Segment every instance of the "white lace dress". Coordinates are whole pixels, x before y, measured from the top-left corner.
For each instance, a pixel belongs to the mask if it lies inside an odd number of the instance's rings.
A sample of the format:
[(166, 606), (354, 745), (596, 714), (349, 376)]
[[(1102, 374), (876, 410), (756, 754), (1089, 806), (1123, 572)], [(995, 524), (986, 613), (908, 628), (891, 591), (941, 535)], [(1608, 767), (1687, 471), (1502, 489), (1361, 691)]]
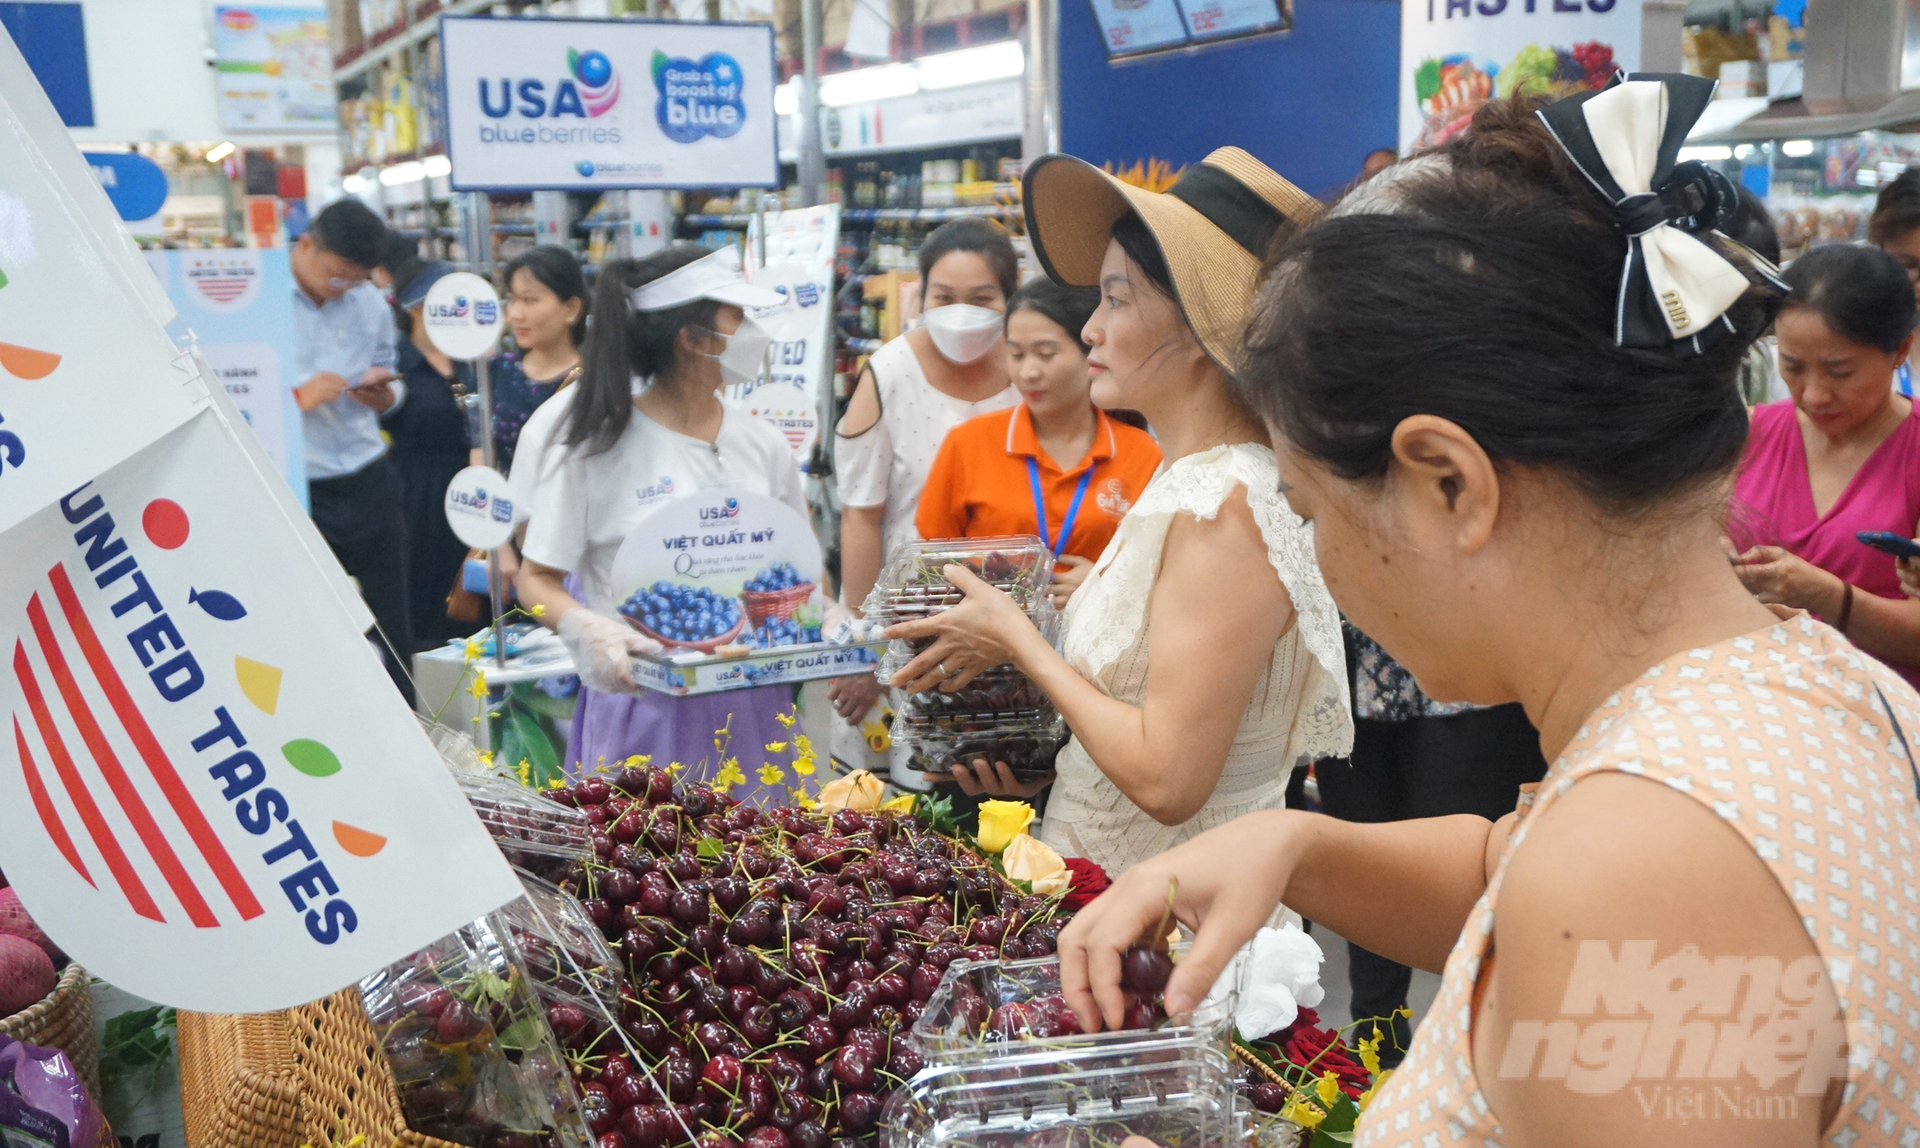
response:
[(1066, 608), (1062, 654), (1075, 669), (1110, 697), (1139, 706), (1145, 699), (1149, 659), (1148, 608), (1169, 527), (1177, 513), (1212, 519), (1233, 489), (1243, 488), (1275, 571), (1292, 600), (1297, 621), (1279, 640), (1243, 714), (1213, 795), (1193, 818), (1177, 826), (1162, 825), (1135, 805), (1101, 771), (1075, 737), (1060, 754), (1040, 838), (1062, 855), (1088, 857), (1113, 874), (1245, 813), (1283, 806), (1286, 784), (1296, 761), (1348, 754), (1353, 738), (1339, 617), (1318, 568), (1309, 525), (1293, 513), (1278, 490), (1278, 474), (1272, 450), (1255, 444), (1233, 444), (1177, 459), (1156, 474)]

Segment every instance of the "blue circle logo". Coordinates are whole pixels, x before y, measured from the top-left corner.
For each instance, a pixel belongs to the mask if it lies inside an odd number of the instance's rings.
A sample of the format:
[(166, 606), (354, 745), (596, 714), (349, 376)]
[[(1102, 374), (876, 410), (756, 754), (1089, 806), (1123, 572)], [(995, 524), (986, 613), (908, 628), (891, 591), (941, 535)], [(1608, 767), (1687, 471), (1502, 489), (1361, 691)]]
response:
[(593, 162), (588, 160), (582, 160), (575, 163), (576, 171), (583, 177), (590, 177), (594, 175), (596, 168)]

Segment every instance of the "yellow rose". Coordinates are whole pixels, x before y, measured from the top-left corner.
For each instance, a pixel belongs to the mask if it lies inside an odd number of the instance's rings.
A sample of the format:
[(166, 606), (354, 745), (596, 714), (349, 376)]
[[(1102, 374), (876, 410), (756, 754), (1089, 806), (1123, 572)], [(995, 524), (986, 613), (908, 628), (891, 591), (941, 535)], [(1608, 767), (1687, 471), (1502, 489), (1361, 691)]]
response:
[(1001, 853), (1002, 866), (1007, 877), (1028, 882), (1036, 895), (1050, 895), (1065, 891), (1070, 882), (1070, 874), (1059, 854), (1030, 835), (1022, 833), (1011, 841)]
[(913, 812), (915, 804), (915, 796), (911, 794), (903, 794), (882, 803), (879, 807), (882, 811), (910, 814)]
[(826, 811), (851, 810), (871, 810), (879, 807), (884, 793), (883, 783), (868, 770), (856, 770), (821, 787), (817, 800), (818, 807)]
[(1024, 834), (1035, 816), (1032, 806), (1024, 802), (989, 800), (979, 806), (977, 843), (985, 853), (1001, 853), (1017, 836)]

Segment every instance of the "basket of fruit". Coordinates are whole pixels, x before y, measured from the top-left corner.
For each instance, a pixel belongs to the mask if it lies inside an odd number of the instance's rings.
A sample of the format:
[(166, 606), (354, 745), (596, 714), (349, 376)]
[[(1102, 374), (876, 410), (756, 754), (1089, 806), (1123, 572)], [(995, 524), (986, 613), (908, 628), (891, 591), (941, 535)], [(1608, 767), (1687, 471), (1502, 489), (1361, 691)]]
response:
[(745, 584), (739, 597), (751, 626), (758, 630), (768, 619), (791, 620), (795, 612), (810, 600), (815, 588), (814, 583), (805, 580), (791, 562), (781, 562), (763, 570)]
[(671, 648), (683, 648), (708, 653), (733, 641), (747, 624), (740, 601), (723, 597), (706, 587), (694, 587), (658, 580), (650, 587), (638, 588), (618, 609), (618, 613), (637, 630)]
[(0, 888), (0, 1034), (28, 1044), (63, 1050), (95, 1095), (99, 1090), (98, 1054), (88, 973), (79, 965), (71, 962), (30, 918), (12, 887)]

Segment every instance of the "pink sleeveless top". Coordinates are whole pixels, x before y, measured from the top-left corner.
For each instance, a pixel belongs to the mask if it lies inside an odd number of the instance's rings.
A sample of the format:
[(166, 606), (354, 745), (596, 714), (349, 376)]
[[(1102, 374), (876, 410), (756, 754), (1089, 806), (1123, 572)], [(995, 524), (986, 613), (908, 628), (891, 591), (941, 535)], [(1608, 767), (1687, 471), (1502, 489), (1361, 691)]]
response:
[[(1497, 1148), (1507, 1140), (1478, 1083), (1485, 1074), (1507, 1071), (1506, 1062), (1474, 1063), (1475, 988), (1495, 959), (1494, 923), (1508, 862), (1552, 803), (1587, 778), (1606, 772), (1636, 775), (1697, 800), (1743, 838), (1799, 913), (1841, 1003), (1847, 1039), (1847, 1082), (1842, 1106), (1820, 1143), (1831, 1148), (1915, 1148), (1920, 1139), (1920, 882), (1920, 807), (1912, 768), (1881, 697), (1892, 707), (1907, 738), (1920, 734), (1920, 695), (1825, 624), (1775, 606), (1779, 623), (1713, 646), (1681, 653), (1647, 671), (1590, 715), (1523, 809), (1485, 890), (1446, 963), (1442, 987), (1400, 1068), (1381, 1085), (1358, 1125), (1354, 1148)], [(1772, 1002), (1742, 1002), (1737, 1023), (1733, 1000), (1689, 1007), (1687, 1029), (1704, 1026), (1714, 1049), (1689, 1036), (1681, 1055), (1656, 1064), (1629, 1058), (1632, 1079), (1613, 1082), (1655, 1097), (1671, 1094), (1716, 1114), (1723, 1094), (1739, 1097), (1741, 1053), (1766, 1037), (1758, 1025), (1793, 1017), (1790, 992)], [(1608, 1029), (1618, 1041), (1653, 1039), (1648, 1006), (1609, 999), (1606, 1010), (1568, 1020), (1533, 1072), (1546, 1079), (1592, 1077), (1608, 1057)], [(1641, 1143), (1689, 1143), (1670, 1108), (1656, 1107)], [(1821, 1104), (1827, 1076), (1821, 1072), (1806, 1103)], [(1638, 959), (1670, 958), (1671, 945)]]
[[(1910, 414), (1868, 458), (1824, 516), (1815, 510), (1803, 437), (1792, 400), (1785, 400), (1753, 408), (1750, 437), (1737, 481), (1729, 523), (1729, 536), (1740, 551), (1756, 545), (1778, 546), (1866, 592), (1902, 601), (1893, 557), (1860, 543), (1855, 536), (1859, 531), (1888, 531), (1911, 538), (1920, 519), (1920, 419)], [(1889, 663), (1909, 681), (1920, 688), (1920, 667)]]

